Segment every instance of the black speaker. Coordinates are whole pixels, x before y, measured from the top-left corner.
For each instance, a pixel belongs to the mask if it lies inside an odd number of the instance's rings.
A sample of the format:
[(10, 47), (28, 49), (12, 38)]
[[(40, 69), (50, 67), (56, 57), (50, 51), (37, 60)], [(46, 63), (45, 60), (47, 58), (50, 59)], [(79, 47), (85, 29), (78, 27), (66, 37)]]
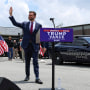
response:
[(17, 86), (11, 81), (3, 77), (0, 77), (0, 90), (22, 90)]

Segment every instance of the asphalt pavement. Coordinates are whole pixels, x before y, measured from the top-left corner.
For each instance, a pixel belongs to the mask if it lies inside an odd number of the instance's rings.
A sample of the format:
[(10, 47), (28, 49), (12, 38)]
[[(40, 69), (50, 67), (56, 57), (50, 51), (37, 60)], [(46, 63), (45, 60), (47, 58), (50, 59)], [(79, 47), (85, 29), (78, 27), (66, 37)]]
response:
[[(0, 57), (0, 77), (4, 77), (10, 80), (23, 90), (39, 90), (41, 88), (51, 88), (52, 86), (52, 60), (50, 59), (39, 59), (40, 76), (40, 78), (43, 82), (43, 84), (36, 84), (35, 81), (35, 76), (33, 70), (33, 65), (31, 60), (31, 71), (30, 80), (26, 82), (27, 81), (23, 81), (25, 77), (25, 63), (23, 63), (23, 61), (18, 58), (19, 59), (13, 59), (12, 61), (8, 61), (8, 58), (6, 57)], [(66, 90), (90, 90), (90, 64), (80, 65), (75, 64), (71, 63), (70, 64), (66, 63), (63, 65), (55, 65), (55, 88), (57, 88), (59, 83), (58, 82), (59, 77), (60, 79), (60, 84), (61, 88), (64, 88)]]

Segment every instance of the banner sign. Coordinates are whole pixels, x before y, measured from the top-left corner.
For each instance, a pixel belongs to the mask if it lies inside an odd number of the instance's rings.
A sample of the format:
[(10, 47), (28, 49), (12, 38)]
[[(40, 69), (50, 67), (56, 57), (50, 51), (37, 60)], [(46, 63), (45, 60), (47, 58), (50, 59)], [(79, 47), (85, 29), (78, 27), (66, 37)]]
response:
[(40, 42), (72, 42), (73, 40), (73, 29), (61, 28), (41, 28), (40, 31)]

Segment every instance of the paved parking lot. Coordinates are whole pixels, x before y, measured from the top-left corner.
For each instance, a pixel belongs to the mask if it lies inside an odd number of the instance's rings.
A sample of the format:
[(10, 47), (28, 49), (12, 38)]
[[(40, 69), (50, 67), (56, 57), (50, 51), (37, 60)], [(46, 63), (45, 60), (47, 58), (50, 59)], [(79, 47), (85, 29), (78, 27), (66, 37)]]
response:
[[(25, 73), (24, 69), (25, 70), (24, 66), (25, 63), (19, 59), (16, 59), (12, 61), (8, 61), (7, 57), (0, 57), (0, 77), (4, 77), (7, 78), (13, 82), (23, 90), (39, 90), (39, 88), (51, 88), (52, 82), (52, 74), (51, 76), (52, 72), (51, 61), (50, 59), (39, 60), (40, 72), (40, 78), (43, 82), (45, 84), (40, 85), (35, 83), (35, 77), (33, 71), (33, 66), (31, 61), (31, 76), (29, 81), (27, 82), (23, 81), (23, 80), (25, 77)], [(79, 65), (72, 63), (66, 63), (63, 65), (56, 65), (55, 68), (55, 87), (58, 87), (58, 78), (62, 79), (61, 80), (61, 87), (65, 89), (66, 90), (90, 90), (90, 64)]]

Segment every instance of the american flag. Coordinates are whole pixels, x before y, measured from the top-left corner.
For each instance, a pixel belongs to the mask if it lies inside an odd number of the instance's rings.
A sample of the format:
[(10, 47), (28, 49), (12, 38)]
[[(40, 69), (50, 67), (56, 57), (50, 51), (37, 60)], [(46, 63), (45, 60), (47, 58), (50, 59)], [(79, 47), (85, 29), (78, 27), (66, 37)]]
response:
[(0, 55), (4, 54), (4, 52), (8, 52), (8, 46), (6, 42), (5, 41), (1, 35), (0, 38)]
[(40, 43), (40, 49), (39, 54), (43, 56), (44, 56), (43, 48), (42, 47)]

